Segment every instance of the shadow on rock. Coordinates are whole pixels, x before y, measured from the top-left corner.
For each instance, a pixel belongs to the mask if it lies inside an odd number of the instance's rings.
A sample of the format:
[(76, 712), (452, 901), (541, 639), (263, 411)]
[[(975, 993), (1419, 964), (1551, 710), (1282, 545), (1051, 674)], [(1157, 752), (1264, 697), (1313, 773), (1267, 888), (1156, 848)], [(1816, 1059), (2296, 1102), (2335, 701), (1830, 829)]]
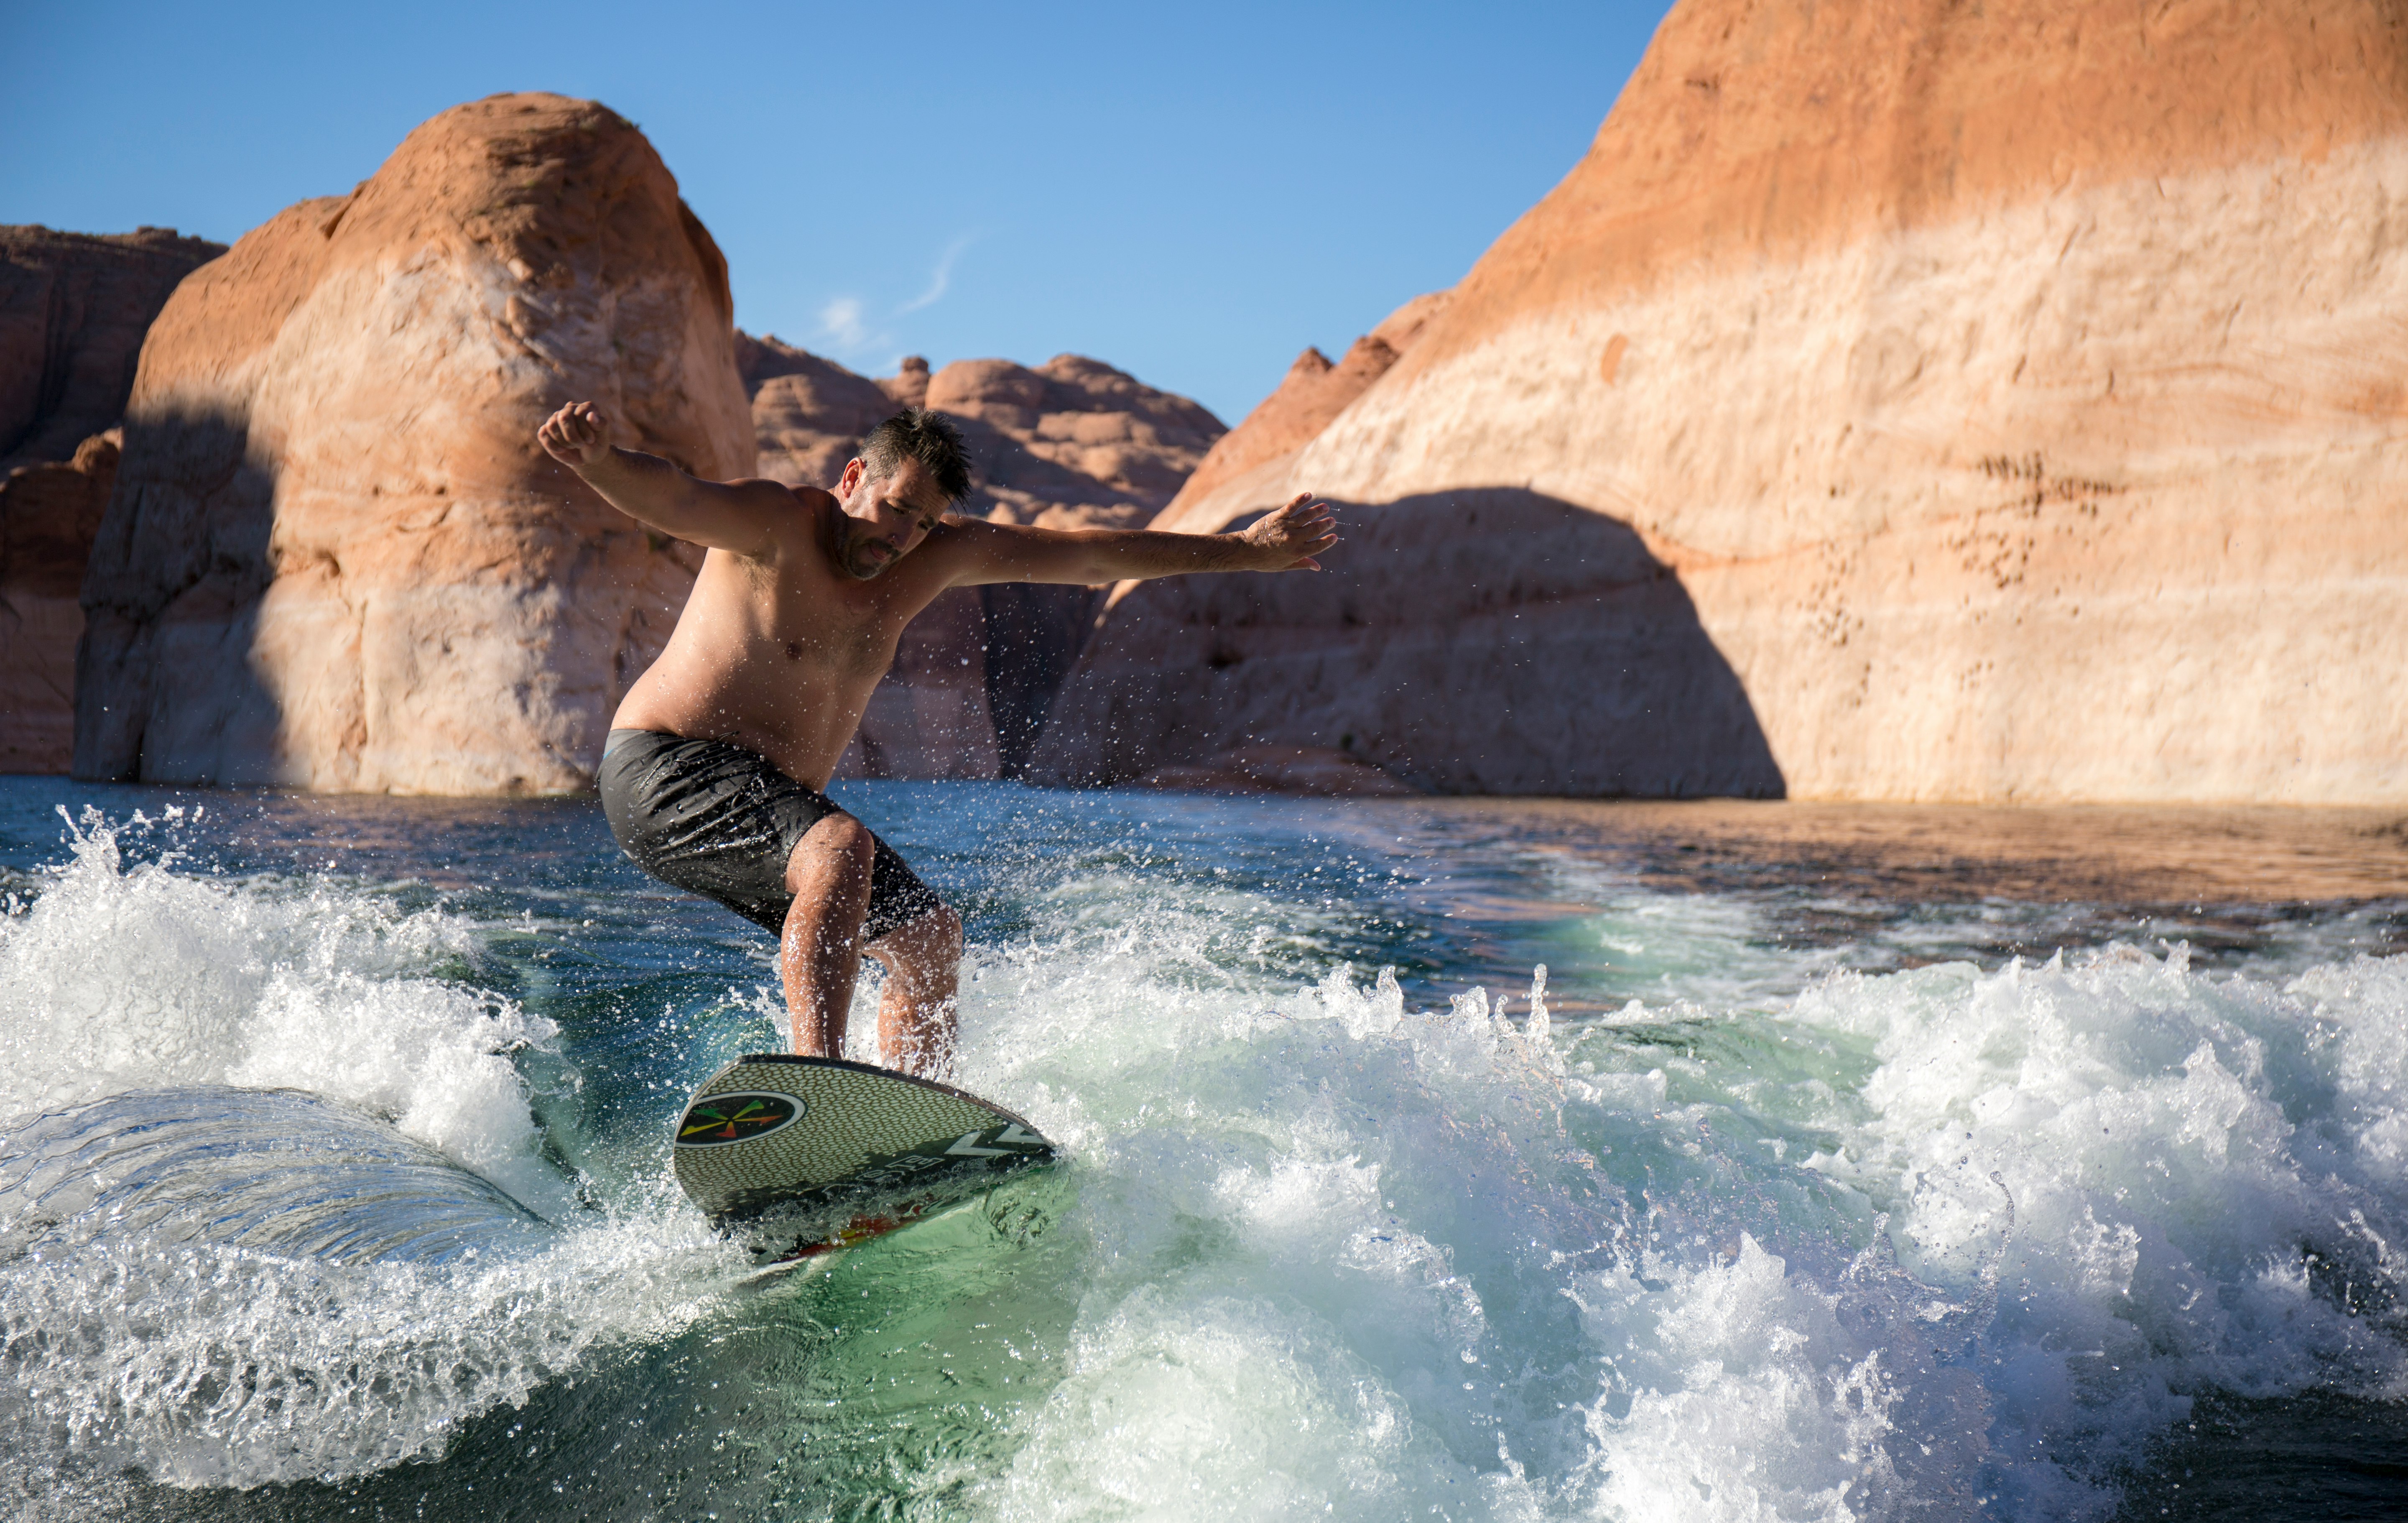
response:
[(1686, 590), (1626, 524), (1524, 488), (1487, 488), (1411, 497), (1383, 505), (1337, 505), (1342, 540), (1321, 574), (1199, 576), (1139, 584), (1115, 602), (1053, 709), (1028, 769), (1032, 781), (1068, 785), (1113, 784), (1266, 744), (1333, 750), (1438, 794), (1782, 797), (1785, 785), (1743, 686), (1701, 625)]
[(274, 523), (274, 480), (253, 456), (242, 424), (205, 412), (130, 419), (116, 486), (87, 564), (81, 599), (87, 625), (77, 657), (74, 774), (91, 781), (158, 780), (238, 784), (281, 781), (268, 770), (240, 759), (276, 756), (283, 715), (250, 658), (260, 600), (275, 575), (269, 543)]
[(1093, 616), (1096, 597), (1088, 587), (999, 582), (981, 587), (985, 621), (985, 691), (996, 735), (1001, 777), (1025, 778), (1050, 708), (1072, 670)]

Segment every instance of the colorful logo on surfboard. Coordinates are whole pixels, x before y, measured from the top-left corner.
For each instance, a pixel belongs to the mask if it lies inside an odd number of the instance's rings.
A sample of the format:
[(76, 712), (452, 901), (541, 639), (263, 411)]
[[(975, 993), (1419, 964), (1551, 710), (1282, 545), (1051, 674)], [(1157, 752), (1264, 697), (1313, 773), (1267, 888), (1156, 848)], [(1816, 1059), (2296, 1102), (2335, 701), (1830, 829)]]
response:
[(805, 1102), (792, 1096), (771, 1092), (738, 1092), (714, 1095), (694, 1101), (681, 1121), (675, 1142), (678, 1146), (716, 1146), (765, 1137), (793, 1123), (806, 1112)]

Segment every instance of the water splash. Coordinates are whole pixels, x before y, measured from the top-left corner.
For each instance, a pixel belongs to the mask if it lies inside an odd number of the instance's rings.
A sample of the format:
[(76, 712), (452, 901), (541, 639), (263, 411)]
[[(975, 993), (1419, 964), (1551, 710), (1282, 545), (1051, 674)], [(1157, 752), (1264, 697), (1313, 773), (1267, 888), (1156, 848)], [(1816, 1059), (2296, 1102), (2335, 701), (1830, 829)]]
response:
[(199, 1085), (298, 1088), (356, 1104), (488, 1178), (539, 1213), (557, 1217), (574, 1204), (569, 1185), (545, 1159), (511, 1053), (554, 1042), (558, 1027), (512, 1001), (438, 974), (456, 970), (480, 945), (467, 922), (435, 909), (412, 912), (324, 879), (226, 881), (181, 869), (175, 855), (129, 867), (120, 847), (120, 830), (90, 812), (72, 827), (69, 861), (50, 875), (37, 898), (0, 917), (0, 1117), (54, 1111), (128, 1090)]
[[(1117, 867), (1005, 884), (1016, 927), (976, 947), (966, 984), (962, 1082), (1020, 1109), (1076, 1153), (1041, 1235), (934, 1223), (773, 1294), (735, 1302), (710, 1244), (631, 1186), (600, 1221), (512, 1263), (311, 1265), (228, 1243), (89, 1241), (64, 1260), (5, 1265), (6, 1392), (45, 1457), (85, 1453), (192, 1486), (337, 1474), (399, 1507), (439, 1474), (458, 1506), (634, 1516), (709, 1507), (986, 1516), (2109, 1517), (2129, 1472), (2206, 1391), (2408, 1393), (2401, 1292), (2408, 1145), (2408, 958), (2203, 972), (2178, 947), (1861, 974), (1765, 946), (1753, 913), (1631, 892), (1606, 949), (1640, 997), (1590, 1016), (1593, 974), (1560, 940), (1524, 997), (1493, 967), (1459, 994), (1341, 963), (1368, 943), (1340, 903), (1287, 904), (1273, 886)], [(68, 931), (150, 902), (226, 928), (188, 946), (137, 913), (127, 924), (185, 966), (211, 992), (158, 1007), (224, 1013), (170, 1022), (214, 1084), (251, 1054), (263, 987), (280, 971), (335, 1010), (352, 995), (308, 955), (323, 926), (350, 925), (351, 970), (449, 1035), (538, 1019), (478, 988), (479, 928), (320, 884), (152, 883), (121, 864), (89, 879), (96, 900), (19, 949), (58, 888), (7, 924), (12, 967), (72, 985), (91, 954)], [(595, 1095), (654, 1031), (589, 1004), (539, 1041)], [(609, 1477), (564, 1502), (520, 1473), (534, 1451), (491, 1414), (552, 1412), (544, 1472), (700, 1475), (689, 1492), (639, 1496)], [(677, 1007), (679, 1062), (715, 1018), (758, 1020), (717, 974)], [(366, 1347), (404, 1394), (389, 1412), (337, 1371)], [(685, 1071), (665, 1065), (634, 1086), (629, 1132), (644, 1129)], [(110, 992), (88, 1027), (102, 1041), (151, 1008)], [(408, 1076), (382, 1070), (356, 1080), (398, 1119)], [(484, 1432), (439, 1467), (394, 1466)], [(59, 1328), (92, 1330), (90, 1345), (52, 1353)]]

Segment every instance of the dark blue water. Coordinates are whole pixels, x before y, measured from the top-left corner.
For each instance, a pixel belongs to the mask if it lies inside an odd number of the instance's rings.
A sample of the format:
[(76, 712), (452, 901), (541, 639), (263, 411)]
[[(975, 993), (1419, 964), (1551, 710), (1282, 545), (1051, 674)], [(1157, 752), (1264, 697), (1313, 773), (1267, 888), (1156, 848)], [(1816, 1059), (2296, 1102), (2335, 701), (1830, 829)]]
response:
[(2317, 812), (1986, 811), (1233, 799), (972, 784), (856, 784), (839, 791), (963, 910), (971, 939), (959, 1077), (1068, 1144), (1073, 1165), (804, 1273), (759, 1283), (666, 1185), (666, 1126), (692, 1083), (783, 1028), (765, 935), (624, 865), (592, 805), (194, 794), (0, 778), (0, 1386), (7, 1496), (26, 1516), (999, 1517), (2157, 1517), (2406, 1516), (2408, 1352), (2408, 844), (2386, 816)]

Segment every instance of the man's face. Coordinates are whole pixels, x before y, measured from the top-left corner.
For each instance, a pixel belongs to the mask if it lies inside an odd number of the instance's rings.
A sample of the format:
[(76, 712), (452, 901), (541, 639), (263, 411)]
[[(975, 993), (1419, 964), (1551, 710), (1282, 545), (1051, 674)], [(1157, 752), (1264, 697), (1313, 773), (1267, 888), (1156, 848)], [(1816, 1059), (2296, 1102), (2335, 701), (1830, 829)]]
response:
[(939, 521), (949, 504), (946, 496), (924, 467), (915, 460), (902, 459), (882, 479), (870, 476), (863, 459), (850, 460), (835, 494), (842, 510), (838, 560), (847, 573), (863, 582), (877, 577), (916, 548)]

